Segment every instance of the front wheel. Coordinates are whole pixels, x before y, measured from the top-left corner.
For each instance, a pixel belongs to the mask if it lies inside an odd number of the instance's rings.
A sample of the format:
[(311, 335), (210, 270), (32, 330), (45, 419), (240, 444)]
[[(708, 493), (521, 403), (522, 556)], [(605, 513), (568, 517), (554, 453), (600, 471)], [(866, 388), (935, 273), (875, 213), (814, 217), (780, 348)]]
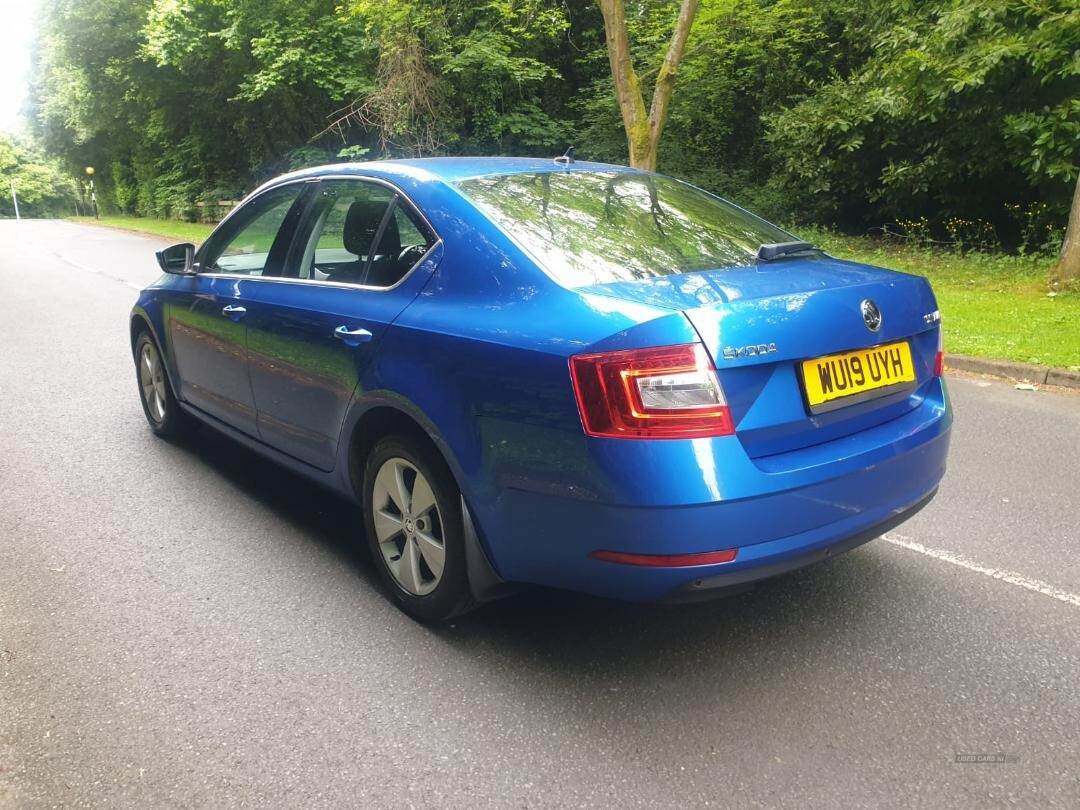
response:
[(182, 416), (172, 390), (166, 373), (162, 356), (153, 338), (145, 331), (139, 335), (135, 345), (136, 374), (140, 397), (145, 416), (153, 432), (160, 437), (169, 437), (175, 435), (179, 429)]
[(404, 611), (423, 621), (441, 621), (463, 612), (471, 602), (465, 561), (460, 493), (443, 461), (432, 448), (410, 436), (392, 436), (380, 440), (369, 453), (364, 470), (364, 512), (367, 538), (374, 560), (393, 599)]

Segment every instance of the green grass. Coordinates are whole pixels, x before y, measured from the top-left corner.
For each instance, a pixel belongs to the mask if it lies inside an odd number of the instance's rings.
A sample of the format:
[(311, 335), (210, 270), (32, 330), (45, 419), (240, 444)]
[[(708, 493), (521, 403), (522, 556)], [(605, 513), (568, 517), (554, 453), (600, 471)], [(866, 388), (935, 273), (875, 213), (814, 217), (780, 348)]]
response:
[(864, 237), (848, 237), (821, 230), (803, 228), (796, 230), (834, 256), (926, 276), (934, 287), (943, 317), (946, 352), (1080, 369), (1080, 292), (1065, 292), (1049, 296), (1046, 281), (1053, 259), (972, 253), (964, 255), (949, 250), (916, 248)]
[[(820, 229), (799, 228), (795, 231), (835, 256), (926, 276), (933, 285), (942, 312), (948, 352), (1080, 369), (1080, 292), (1063, 292), (1051, 297), (1047, 294), (1046, 279), (1052, 259), (982, 254), (962, 255), (953, 251), (921, 249), (864, 237), (844, 236)], [(182, 241), (201, 242), (212, 230), (213, 225), (144, 218), (104, 216), (98, 224), (158, 235)], [(93, 218), (81, 217), (74, 221), (94, 223)]]
[(214, 229), (213, 224), (183, 222), (175, 220), (122, 216), (102, 216), (99, 220), (84, 216), (82, 217), (69, 217), (70, 220), (84, 224), (95, 224), (171, 238), (179, 242), (192, 242), (199, 245)]

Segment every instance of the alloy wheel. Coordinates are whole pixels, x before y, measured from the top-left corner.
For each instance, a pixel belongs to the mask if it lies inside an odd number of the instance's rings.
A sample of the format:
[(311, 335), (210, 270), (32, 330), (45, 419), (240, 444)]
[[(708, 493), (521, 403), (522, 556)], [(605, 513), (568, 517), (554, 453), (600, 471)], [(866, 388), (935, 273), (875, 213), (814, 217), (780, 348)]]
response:
[(433, 489), (422, 473), (410, 461), (394, 456), (383, 463), (374, 479), (372, 500), (373, 520), (377, 542), (387, 567), (397, 584), (408, 593), (419, 597), (430, 593), (439, 585), (445, 565), (445, 547), (442, 518)]
[(166, 415), (166, 393), (164, 371), (159, 354), (151, 342), (145, 342), (140, 353), (139, 364), (139, 377), (141, 392), (148, 411), (153, 421), (159, 425), (164, 422)]

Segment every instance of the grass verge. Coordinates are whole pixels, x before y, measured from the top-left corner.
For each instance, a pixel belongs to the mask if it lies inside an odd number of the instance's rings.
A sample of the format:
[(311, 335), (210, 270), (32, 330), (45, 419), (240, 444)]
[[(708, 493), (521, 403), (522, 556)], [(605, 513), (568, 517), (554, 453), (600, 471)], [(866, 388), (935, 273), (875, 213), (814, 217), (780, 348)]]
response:
[(1048, 293), (1046, 282), (1053, 260), (1045, 257), (1027, 257), (934, 250), (898, 245), (867, 237), (842, 236), (830, 232), (802, 228), (799, 232), (834, 256), (926, 276), (933, 286), (942, 312), (947, 352), (1038, 364), (1080, 370), (1080, 292)]
[(102, 216), (99, 220), (92, 217), (68, 217), (69, 220), (82, 224), (99, 225), (165, 237), (180, 242), (200, 243), (213, 231), (214, 225), (201, 223), (188, 223), (175, 220), (122, 216)]

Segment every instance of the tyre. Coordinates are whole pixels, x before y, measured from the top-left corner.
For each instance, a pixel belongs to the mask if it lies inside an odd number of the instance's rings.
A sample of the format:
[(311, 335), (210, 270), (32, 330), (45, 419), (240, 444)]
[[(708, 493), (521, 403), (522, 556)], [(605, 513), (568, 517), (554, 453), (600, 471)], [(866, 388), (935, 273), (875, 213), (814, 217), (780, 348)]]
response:
[(181, 426), (183, 416), (173, 394), (160, 351), (152, 336), (144, 330), (136, 340), (134, 353), (139, 394), (145, 416), (153, 432), (160, 437), (166, 438), (176, 435)]
[(371, 450), (365, 462), (363, 480), (363, 500), (366, 534), (374, 561), (393, 600), (402, 610), (421, 621), (432, 622), (443, 621), (468, 609), (471, 601), (464, 550), (460, 492), (443, 460), (428, 444), (410, 436), (396, 435), (380, 439)]

